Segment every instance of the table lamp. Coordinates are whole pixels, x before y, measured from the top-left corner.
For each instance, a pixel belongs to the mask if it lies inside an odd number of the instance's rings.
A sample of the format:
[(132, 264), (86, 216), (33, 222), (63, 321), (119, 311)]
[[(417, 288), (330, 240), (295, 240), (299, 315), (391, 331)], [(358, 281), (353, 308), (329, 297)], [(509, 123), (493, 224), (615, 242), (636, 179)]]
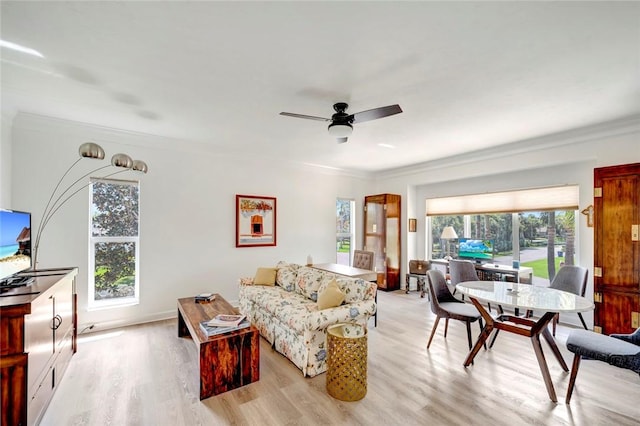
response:
[(449, 260), (453, 259), (450, 253), (450, 240), (459, 238), (457, 234), (452, 226), (446, 226), (443, 230), (441, 236), (440, 235), (441, 240), (445, 240), (446, 242), (446, 251), (444, 259)]

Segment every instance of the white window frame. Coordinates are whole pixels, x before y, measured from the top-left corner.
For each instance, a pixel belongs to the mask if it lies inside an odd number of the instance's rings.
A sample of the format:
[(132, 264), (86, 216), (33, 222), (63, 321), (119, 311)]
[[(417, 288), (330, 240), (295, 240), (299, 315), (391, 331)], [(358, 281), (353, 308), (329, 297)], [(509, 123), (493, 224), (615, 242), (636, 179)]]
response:
[[(356, 210), (355, 199), (338, 197), (336, 201), (348, 201), (350, 210), (350, 233), (336, 233), (336, 240), (341, 237), (350, 237), (349, 265), (346, 266), (349, 266), (353, 264), (353, 255), (355, 248), (356, 242), (356, 238), (355, 227), (356, 229), (355, 220), (355, 208)], [(338, 256), (336, 247), (336, 264), (338, 261), (337, 256)]]
[[(88, 285), (88, 303), (87, 308), (89, 311), (115, 307), (121, 307), (139, 304), (140, 296), (139, 276), (140, 242), (140, 215), (138, 210), (138, 235), (134, 237), (128, 236), (93, 237), (92, 225), (93, 187), (93, 182), (103, 182), (121, 185), (129, 185), (138, 187), (138, 206), (140, 211), (140, 186), (138, 181), (92, 178), (92, 184), (90, 185), (89, 210), (89, 248)], [(133, 242), (135, 246), (135, 272), (134, 276), (135, 280), (133, 297), (95, 300), (95, 248), (97, 243), (120, 243)]]

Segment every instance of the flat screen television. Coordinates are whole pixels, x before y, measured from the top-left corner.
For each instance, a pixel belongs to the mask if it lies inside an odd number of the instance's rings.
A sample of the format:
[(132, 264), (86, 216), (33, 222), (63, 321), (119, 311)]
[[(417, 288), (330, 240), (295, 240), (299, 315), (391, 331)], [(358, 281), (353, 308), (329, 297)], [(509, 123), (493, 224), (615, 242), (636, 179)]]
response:
[(482, 239), (460, 238), (459, 241), (458, 259), (467, 259), (480, 262), (493, 260), (494, 256), (494, 249), (495, 245), (493, 239)]
[(0, 209), (0, 281), (17, 273), (31, 268), (32, 264), (31, 251), (32, 251), (31, 238), (31, 213), (12, 210)]

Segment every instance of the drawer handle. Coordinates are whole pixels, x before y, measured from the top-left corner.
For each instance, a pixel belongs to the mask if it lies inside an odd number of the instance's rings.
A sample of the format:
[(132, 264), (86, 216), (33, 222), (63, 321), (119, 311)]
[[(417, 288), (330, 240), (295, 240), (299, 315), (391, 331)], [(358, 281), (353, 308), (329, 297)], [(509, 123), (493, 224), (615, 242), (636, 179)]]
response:
[(60, 315), (56, 315), (52, 320), (52, 328), (53, 330), (57, 330), (59, 328), (63, 321), (61, 316)]

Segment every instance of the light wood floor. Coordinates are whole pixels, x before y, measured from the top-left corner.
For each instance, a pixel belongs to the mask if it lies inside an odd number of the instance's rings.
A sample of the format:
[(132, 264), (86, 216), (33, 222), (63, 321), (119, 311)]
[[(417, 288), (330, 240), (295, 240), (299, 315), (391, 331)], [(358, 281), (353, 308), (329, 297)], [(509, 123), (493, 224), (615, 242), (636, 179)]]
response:
[[(42, 421), (46, 425), (339, 425), (347, 424), (382, 425), (638, 425), (640, 421), (640, 377), (631, 371), (618, 369), (598, 361), (583, 361), (571, 404), (566, 406), (564, 398), (569, 378), (543, 343), (559, 402), (554, 404), (549, 400), (529, 339), (502, 332), (493, 349), (480, 352), (474, 364), (466, 369), (462, 365), (467, 349), (465, 326), (452, 320), (447, 339), (443, 338), (443, 321), (428, 352), (425, 345), (434, 320), (426, 300), (415, 293), (398, 292), (380, 293), (378, 327), (369, 329), (368, 392), (363, 401), (341, 402), (330, 397), (325, 391), (325, 374), (305, 379), (296, 367), (261, 339), (261, 378), (259, 382), (202, 401), (198, 400), (197, 352), (192, 340), (177, 337), (177, 320), (171, 320), (82, 335), (79, 341), (79, 347)], [(560, 327), (556, 335), (569, 367), (573, 358), (564, 345), (569, 328)], [(477, 337), (478, 327), (474, 323), (473, 333)]]

